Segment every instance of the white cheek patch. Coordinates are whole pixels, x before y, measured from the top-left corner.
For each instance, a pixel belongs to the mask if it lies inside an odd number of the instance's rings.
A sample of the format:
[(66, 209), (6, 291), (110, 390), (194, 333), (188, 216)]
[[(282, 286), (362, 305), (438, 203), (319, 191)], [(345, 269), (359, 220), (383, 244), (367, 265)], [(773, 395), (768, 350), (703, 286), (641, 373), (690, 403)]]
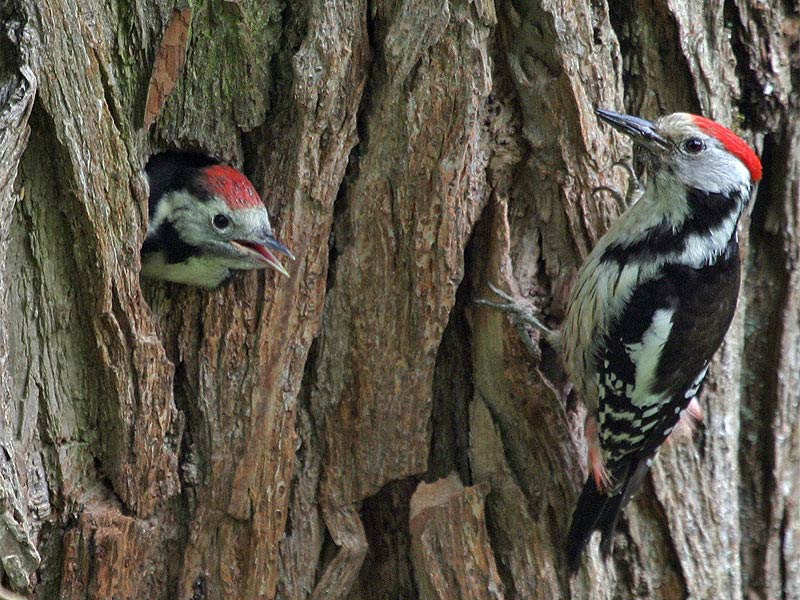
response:
[[(747, 168), (740, 160), (723, 149), (713, 146), (701, 155), (686, 157), (675, 166), (676, 175), (683, 183), (690, 187), (704, 190), (710, 193), (728, 193), (739, 188), (742, 184), (750, 183), (750, 173)], [(710, 144), (716, 144), (713, 140)]]
[(190, 194), (185, 191), (177, 191), (165, 194), (157, 204), (156, 211), (152, 218), (148, 224), (148, 233), (154, 233), (165, 220), (169, 217), (191, 205), (194, 201)]
[(191, 245), (199, 245), (213, 235), (211, 228), (211, 220), (216, 213), (225, 210), (221, 201), (201, 202), (185, 190), (181, 190), (165, 194), (158, 204), (155, 213), (148, 226), (148, 234), (154, 234), (165, 221), (170, 220), (183, 241)]

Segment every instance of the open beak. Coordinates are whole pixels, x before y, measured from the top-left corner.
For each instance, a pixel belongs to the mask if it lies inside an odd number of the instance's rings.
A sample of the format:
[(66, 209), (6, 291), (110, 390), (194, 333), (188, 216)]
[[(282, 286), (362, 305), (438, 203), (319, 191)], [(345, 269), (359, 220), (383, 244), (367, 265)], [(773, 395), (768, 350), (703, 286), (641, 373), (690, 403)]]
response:
[(653, 122), (637, 117), (618, 113), (603, 109), (598, 108), (594, 110), (600, 119), (608, 123), (613, 127), (622, 133), (630, 137), (634, 142), (648, 147), (652, 149), (658, 149), (663, 150), (669, 148), (670, 143), (658, 133)]
[(261, 237), (257, 242), (245, 240), (231, 240), (230, 244), (240, 251), (249, 256), (255, 264), (261, 267), (270, 267), (289, 278), (289, 274), (275, 255), (274, 252), (281, 253), (293, 261), (295, 258), (291, 251), (270, 232)]

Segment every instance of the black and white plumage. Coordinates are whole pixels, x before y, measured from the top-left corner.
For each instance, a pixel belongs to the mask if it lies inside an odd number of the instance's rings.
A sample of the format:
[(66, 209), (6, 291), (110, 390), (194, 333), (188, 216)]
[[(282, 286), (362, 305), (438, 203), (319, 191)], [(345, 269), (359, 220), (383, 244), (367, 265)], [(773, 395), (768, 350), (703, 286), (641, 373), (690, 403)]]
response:
[(737, 223), (751, 195), (753, 184), (761, 178), (761, 164), (754, 153), (736, 134), (707, 118), (682, 113), (670, 114), (654, 122), (598, 109), (598, 116), (634, 140), (634, 159), (645, 173), (646, 185), (640, 199), (618, 219), (596, 245), (578, 274), (561, 334), (567, 372), (588, 407), (586, 428), (591, 471), (575, 508), (566, 546), (569, 569), (577, 570), (583, 550), (595, 530), (602, 530), (602, 549), (608, 553), (620, 512), (642, 482), (656, 453), (696, 396), (711, 358), (720, 345), (734, 315), (740, 282), (740, 271)]
[(251, 182), (238, 170), (201, 155), (178, 152), (168, 152), (152, 156), (144, 169), (150, 189), (148, 230), (141, 250), (142, 276), (171, 281), (187, 285), (213, 289), (230, 280), (235, 271), (259, 269), (269, 267), (285, 275), (289, 275), (274, 253), (279, 253), (293, 259), (292, 252), (274, 236), (266, 208)]

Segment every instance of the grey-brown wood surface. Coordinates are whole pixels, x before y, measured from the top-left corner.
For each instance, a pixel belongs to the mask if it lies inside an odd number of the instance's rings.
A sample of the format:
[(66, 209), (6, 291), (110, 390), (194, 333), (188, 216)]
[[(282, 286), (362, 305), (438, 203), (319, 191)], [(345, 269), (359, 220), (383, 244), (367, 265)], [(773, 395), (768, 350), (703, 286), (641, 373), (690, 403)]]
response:
[[(40, 599), (415, 599), (800, 599), (800, 6), (796, 2), (656, 0), (196, 0), (184, 74), (148, 134), (141, 122), (153, 62), (174, 4), (163, 0), (1, 0), (0, 11), (0, 553), (3, 587)], [(559, 324), (576, 269), (623, 206), (596, 185), (624, 186), (623, 171), (610, 166), (631, 149), (592, 115), (597, 105), (651, 117), (678, 110), (701, 112), (734, 128), (762, 154), (766, 173), (741, 229), (745, 269), (737, 316), (711, 371), (702, 403), (707, 417), (702, 432), (677, 439), (662, 451), (650, 479), (625, 515), (612, 560), (603, 563), (593, 542), (580, 572), (570, 580), (563, 559), (564, 534), (586, 468), (582, 404), (566, 405), (556, 357), (532, 332), (535, 354), (527, 352), (508, 316), (472, 303), (490, 297), (489, 280), (537, 308), (552, 325)], [(139, 250), (146, 226), (147, 189), (140, 172), (150, 153), (171, 147), (205, 151), (242, 168), (263, 195), (278, 234), (298, 256), (288, 280), (270, 272), (242, 274), (225, 289), (210, 292), (139, 280)]]

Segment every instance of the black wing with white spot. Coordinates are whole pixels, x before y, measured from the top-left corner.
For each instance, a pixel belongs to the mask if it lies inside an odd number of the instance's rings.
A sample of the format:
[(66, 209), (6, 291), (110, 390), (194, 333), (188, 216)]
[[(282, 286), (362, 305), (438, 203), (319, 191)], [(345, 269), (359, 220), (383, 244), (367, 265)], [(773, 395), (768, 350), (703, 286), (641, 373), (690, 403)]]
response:
[(598, 361), (599, 431), (601, 451), (606, 464), (618, 485), (623, 483), (630, 458), (634, 458), (649, 438), (655, 436), (659, 430), (675, 426), (671, 419), (665, 419), (664, 408), (672, 402), (672, 395), (654, 390), (663, 349), (671, 333), (675, 316), (680, 309), (680, 299), (671, 278), (663, 277), (640, 286), (635, 291), (621, 316), (612, 326), (604, 341)]
[(738, 245), (732, 237), (728, 250), (715, 264), (699, 269), (676, 265), (665, 266), (660, 277), (637, 287), (623, 312), (610, 329), (598, 358), (599, 426), (601, 448), (610, 470), (624, 472), (625, 457), (638, 458), (651, 456), (676, 424), (680, 413), (696, 394), (703, 380), (710, 359), (721, 343), (733, 317), (739, 285)]

